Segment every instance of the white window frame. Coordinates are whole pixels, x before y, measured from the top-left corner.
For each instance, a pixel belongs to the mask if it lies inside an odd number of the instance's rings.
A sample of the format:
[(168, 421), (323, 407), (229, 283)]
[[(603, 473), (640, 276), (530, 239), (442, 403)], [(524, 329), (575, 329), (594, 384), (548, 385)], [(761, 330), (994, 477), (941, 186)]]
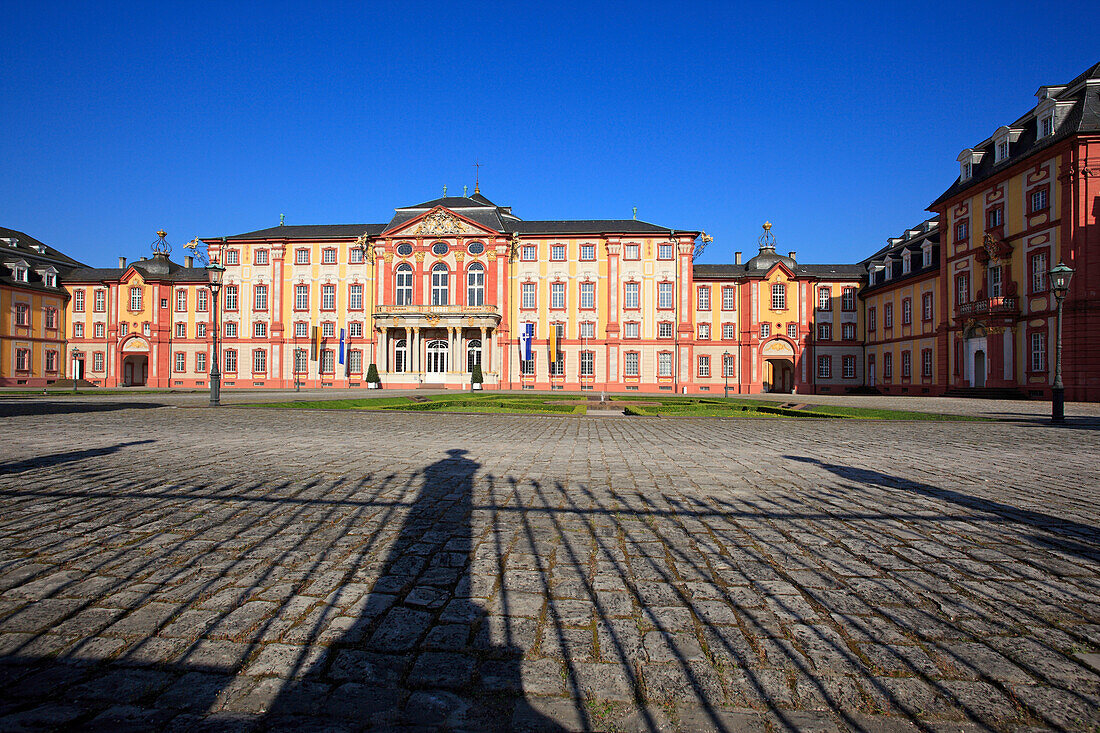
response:
[(783, 283), (773, 283), (771, 286), (771, 310), (775, 311), (786, 310), (786, 285)]

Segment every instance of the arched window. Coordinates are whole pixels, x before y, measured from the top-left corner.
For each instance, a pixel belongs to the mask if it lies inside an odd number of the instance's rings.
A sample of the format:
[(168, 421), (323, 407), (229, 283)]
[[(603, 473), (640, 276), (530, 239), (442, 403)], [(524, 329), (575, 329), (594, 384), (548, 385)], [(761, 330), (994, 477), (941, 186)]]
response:
[(408, 351), (406, 339), (400, 339), (396, 341), (395, 346), (394, 371), (399, 373), (407, 371), (407, 355)]
[(445, 373), (448, 369), (447, 363), (449, 348), (448, 342), (444, 340), (435, 340), (428, 342), (426, 349), (427, 362), (425, 371), (429, 373)]
[(474, 365), (481, 365), (482, 361), (482, 343), (480, 339), (473, 339), (469, 341), (467, 349), (467, 372), (472, 372)]
[(474, 306), (484, 306), (485, 282), (485, 275), (483, 266), (478, 263), (472, 263), (468, 269), (467, 280), (468, 291), (467, 294), (467, 305)]
[(412, 298), (413, 271), (410, 265), (406, 264), (402, 264), (396, 268), (395, 275), (396, 280), (395, 305), (411, 305)]
[(449, 290), (448, 285), (449, 274), (447, 266), (441, 262), (436, 264), (432, 267), (431, 274), (431, 305), (448, 305), (448, 294)]

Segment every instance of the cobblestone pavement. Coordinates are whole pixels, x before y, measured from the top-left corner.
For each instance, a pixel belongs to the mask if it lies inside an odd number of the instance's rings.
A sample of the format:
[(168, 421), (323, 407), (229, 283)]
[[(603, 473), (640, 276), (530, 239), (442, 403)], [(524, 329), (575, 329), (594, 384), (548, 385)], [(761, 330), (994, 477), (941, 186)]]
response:
[(1100, 430), (1023, 424), (651, 419), (298, 412), (245, 408), (205, 410), (106, 402), (111, 410), (76, 402), (43, 416), (9, 411), (0, 429), (0, 729), (93, 728), (195, 730), (384, 728), (706, 730), (1095, 729), (1100, 719)]

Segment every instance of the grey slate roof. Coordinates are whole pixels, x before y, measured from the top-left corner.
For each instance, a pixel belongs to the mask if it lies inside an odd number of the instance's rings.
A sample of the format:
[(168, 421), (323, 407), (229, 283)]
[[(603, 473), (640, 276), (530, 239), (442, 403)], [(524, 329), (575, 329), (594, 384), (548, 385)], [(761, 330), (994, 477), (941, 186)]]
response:
[[(865, 270), (873, 263), (882, 263), (887, 256), (891, 257), (891, 278), (874, 284), (868, 284), (863, 293), (870, 292), (939, 270), (939, 252), (940, 234), (937, 215), (907, 230), (901, 236), (889, 239), (887, 245), (854, 266)], [(930, 266), (924, 267), (922, 258), (923, 245), (929, 241), (932, 245), (932, 260)], [(907, 249), (911, 254), (911, 268), (909, 273), (902, 273), (902, 256)]]
[[(0, 227), (0, 239), (15, 241), (13, 246), (6, 241), (0, 243), (0, 284), (26, 289), (52, 293), (65, 294), (62, 284), (74, 268), (83, 268), (83, 264), (52, 247), (18, 230)], [(28, 278), (26, 282), (14, 280), (14, 273), (2, 263), (19, 261), (24, 260), (28, 265)], [(45, 284), (43, 276), (37, 270), (49, 267), (56, 269), (58, 278), (58, 286), (50, 287)], [(42, 248), (42, 253), (36, 248)]]
[(373, 236), (381, 233), (388, 226), (384, 224), (325, 224), (323, 225), (293, 225), (277, 226), (236, 235), (226, 237), (227, 241), (234, 240), (275, 239), (334, 239), (357, 238), (365, 233)]
[[(768, 270), (750, 270), (746, 264), (695, 264), (692, 269), (694, 278), (717, 279), (733, 279), (745, 277), (755, 277), (762, 278), (767, 275)], [(859, 279), (864, 277), (866, 273), (865, 269), (859, 265), (847, 264), (814, 264), (800, 265), (796, 264), (793, 268), (796, 275), (808, 277), (831, 278), (842, 278)]]
[[(508, 223), (509, 231), (525, 234), (587, 234), (610, 233), (670, 233), (670, 229), (639, 220), (564, 220), (518, 221)], [(685, 229), (680, 231), (693, 231)]]
[(72, 270), (65, 279), (69, 282), (98, 282), (118, 280), (131, 267), (139, 272), (144, 279), (157, 281), (178, 282), (208, 282), (208, 275), (205, 268), (188, 268), (172, 261), (162, 254), (156, 254), (151, 258), (134, 262), (126, 268), (81, 268)]
[(1015, 143), (1010, 143), (1009, 158), (995, 163), (995, 143), (992, 137), (974, 148), (975, 152), (985, 152), (984, 156), (974, 167), (971, 177), (964, 182), (959, 178), (942, 194), (927, 207), (931, 209), (962, 191), (979, 184), (1008, 167), (1075, 134), (1100, 132), (1100, 101), (1095, 94), (1086, 95), (1085, 80), (1100, 79), (1100, 62), (1085, 70), (1061, 91), (1050, 96), (1057, 101), (1075, 100), (1073, 107), (1057, 127), (1054, 134), (1043, 137), (1038, 137), (1038, 124), (1032, 110), (1008, 126), (1022, 131)]

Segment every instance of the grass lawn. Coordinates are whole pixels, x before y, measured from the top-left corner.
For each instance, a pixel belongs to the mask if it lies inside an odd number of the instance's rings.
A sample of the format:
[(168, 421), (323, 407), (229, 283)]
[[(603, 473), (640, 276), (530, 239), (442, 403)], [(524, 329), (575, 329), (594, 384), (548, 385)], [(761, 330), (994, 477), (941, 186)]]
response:
[[(819, 405), (809, 405), (802, 409), (781, 408), (782, 403), (758, 400), (639, 395), (610, 397), (613, 402), (621, 402), (626, 415), (647, 417), (729, 417), (916, 420), (984, 420), (979, 418), (918, 412)], [(555, 396), (490, 393), (480, 394), (463, 393), (451, 395), (436, 395), (418, 399), (404, 397), (274, 402), (256, 406), (306, 409), (478, 413), (585, 415), (588, 403), (586, 396), (568, 395)]]

